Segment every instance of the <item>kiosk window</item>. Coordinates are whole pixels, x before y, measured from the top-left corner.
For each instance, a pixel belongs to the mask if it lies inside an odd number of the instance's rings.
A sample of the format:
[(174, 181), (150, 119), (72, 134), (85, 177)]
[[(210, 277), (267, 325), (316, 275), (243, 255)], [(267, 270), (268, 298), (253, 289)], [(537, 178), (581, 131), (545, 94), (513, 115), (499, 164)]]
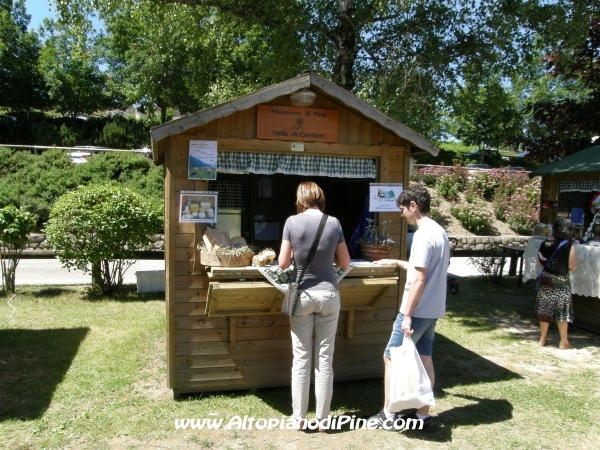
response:
[(254, 222), (255, 238), (256, 241), (263, 240), (268, 240), (279, 241), (279, 222)]

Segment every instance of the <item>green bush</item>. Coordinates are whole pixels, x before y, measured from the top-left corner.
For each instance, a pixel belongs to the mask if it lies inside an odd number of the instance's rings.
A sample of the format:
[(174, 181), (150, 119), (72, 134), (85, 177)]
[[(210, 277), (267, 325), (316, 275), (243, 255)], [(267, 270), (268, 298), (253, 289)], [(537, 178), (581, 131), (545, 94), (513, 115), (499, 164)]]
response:
[(444, 166), (437, 166), (428, 166), (420, 167), (416, 170), (415, 170), (411, 179), (412, 182), (421, 183), (425, 184), (427, 186), (432, 187), (436, 185), (438, 180), (442, 175), (446, 175), (451, 168)]
[(539, 213), (539, 203), (540, 181), (538, 178), (531, 180), (524, 177), (515, 176), (511, 179), (507, 180), (498, 188), (494, 194), (493, 204), (495, 216), (497, 219), (507, 223), (510, 228), (517, 233), (523, 235), (530, 234), (534, 226), (538, 223)]
[(486, 205), (482, 202), (474, 202), (476, 203), (463, 205), (456, 205), (451, 208), (451, 213), (460, 223), (465, 229), (478, 235), (486, 235), (491, 229), (491, 214), (486, 211)]
[(490, 252), (490, 255), (469, 258), (468, 262), (476, 268), (480, 274), (484, 276), (488, 281), (495, 284), (499, 283), (504, 264), (501, 255), (497, 254), (497, 248)]
[(63, 123), (59, 129), (60, 141), (60, 145), (68, 147), (74, 146), (77, 144), (78, 138), (76, 131), (69, 127)]
[(50, 211), (55, 202), (61, 195), (82, 185), (111, 183), (129, 188), (161, 205), (163, 204), (163, 181), (164, 167), (155, 165), (139, 154), (122, 152), (114, 152), (93, 156), (87, 163), (74, 165), (64, 151), (57, 149), (46, 150), (40, 155), (34, 155), (27, 151), (19, 151), (0, 147), (0, 208), (11, 205), (26, 210), (32, 214), (36, 222), (38, 231), (42, 228), (49, 217)]
[(468, 182), (468, 171), (459, 165), (449, 168), (445, 168), (445, 170), (437, 179), (435, 186), (438, 193), (447, 200), (456, 200), (459, 192), (463, 191)]
[(5, 288), (7, 292), (15, 292), (15, 276), (17, 267), (23, 250), (28, 242), (28, 234), (34, 229), (35, 223), (33, 219), (29, 213), (10, 206), (0, 209), (0, 264), (2, 272), (2, 277), (5, 283)]
[(136, 252), (145, 249), (150, 241), (150, 237), (162, 230), (163, 218), (162, 211), (155, 203), (128, 189), (110, 185), (81, 187), (60, 197), (52, 209), (45, 231), (48, 238), (64, 267), (78, 269), (92, 274), (92, 284), (106, 294), (118, 293), (122, 286), (124, 273), (136, 259)]
[(57, 127), (49, 121), (44, 120), (32, 123), (32, 134), (36, 145), (43, 145), (48, 146), (59, 145), (62, 140)]
[(459, 186), (453, 176), (448, 174), (444, 174), (439, 177), (435, 185), (436, 192), (446, 199), (451, 201), (456, 200), (459, 192)]

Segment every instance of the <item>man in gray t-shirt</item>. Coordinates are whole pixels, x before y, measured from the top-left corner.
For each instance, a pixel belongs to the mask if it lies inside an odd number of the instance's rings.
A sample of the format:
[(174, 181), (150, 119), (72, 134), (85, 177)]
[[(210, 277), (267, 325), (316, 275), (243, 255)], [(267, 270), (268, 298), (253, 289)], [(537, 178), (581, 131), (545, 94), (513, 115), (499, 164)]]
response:
[[(385, 376), (385, 397), (383, 410), (368, 420), (375, 420), (378, 428), (392, 429), (396, 415), (389, 411), (389, 387), (391, 371), (390, 348), (401, 346), (404, 336), (411, 336), (433, 386), (435, 379), (432, 357), (432, 350), (436, 321), (445, 315), (446, 301), (447, 271), (449, 263), (450, 247), (445, 230), (430, 217), (430, 195), (423, 186), (416, 185), (406, 188), (396, 200), (403, 218), (410, 224), (416, 224), (418, 228), (414, 235), (409, 261), (393, 260), (388, 259), (376, 261), (375, 264), (392, 265), (408, 271), (400, 311), (393, 326), (391, 337), (384, 352)], [(423, 421), (423, 430), (427, 432), (433, 431), (433, 422), (429, 414), (429, 406), (424, 406), (408, 416)]]

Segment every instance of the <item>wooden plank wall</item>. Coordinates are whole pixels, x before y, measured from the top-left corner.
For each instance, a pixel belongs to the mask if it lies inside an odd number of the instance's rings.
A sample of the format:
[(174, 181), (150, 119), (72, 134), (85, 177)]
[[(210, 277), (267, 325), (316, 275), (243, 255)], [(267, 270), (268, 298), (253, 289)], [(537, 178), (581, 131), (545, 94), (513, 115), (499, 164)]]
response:
[[(166, 291), (168, 338), (168, 385), (175, 393), (282, 385), (290, 384), (292, 353), (288, 319), (280, 315), (237, 317), (236, 346), (229, 345), (229, 318), (208, 317), (205, 313), (208, 278), (202, 266), (194, 265), (196, 254), (194, 248), (195, 224), (183, 224), (178, 222), (179, 196), (181, 190), (206, 190), (207, 182), (187, 180), (188, 140), (206, 138), (255, 140), (256, 130), (256, 108), (252, 108), (189, 130), (185, 134), (172, 137), (166, 157), (165, 194), (166, 215), (165, 220), (167, 271)], [(355, 312), (353, 340), (346, 338), (345, 334), (348, 312), (340, 313), (334, 361), (335, 380), (342, 380), (383, 376), (382, 354), (389, 337), (398, 306), (398, 288), (391, 290), (376, 310)], [(368, 146), (380, 155), (378, 159), (379, 182), (404, 182), (407, 173), (404, 141), (393, 134), (322, 96), (318, 96), (313, 107), (340, 110), (339, 144)], [(380, 214), (379, 220), (392, 220), (391, 234), (396, 243), (391, 257), (400, 257), (402, 226), (397, 214)], [(265, 141), (265, 151), (282, 152), (273, 141)], [(289, 105), (289, 97), (282, 97), (271, 103), (278, 105)]]

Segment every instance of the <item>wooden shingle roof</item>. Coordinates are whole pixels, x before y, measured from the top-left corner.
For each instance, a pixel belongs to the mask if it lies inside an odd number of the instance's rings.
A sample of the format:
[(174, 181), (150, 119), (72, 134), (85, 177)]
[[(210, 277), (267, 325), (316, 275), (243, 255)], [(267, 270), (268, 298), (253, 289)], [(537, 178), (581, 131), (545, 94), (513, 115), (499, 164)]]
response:
[(289, 80), (270, 86), (220, 105), (214, 106), (178, 119), (153, 127), (150, 131), (153, 149), (157, 150), (159, 142), (171, 136), (181, 134), (194, 127), (198, 127), (217, 119), (229, 116), (235, 112), (248, 109), (256, 105), (268, 102), (285, 95), (289, 95), (301, 89), (310, 89), (340, 104), (359, 115), (364, 117), (403, 139), (411, 143), (413, 147), (423, 150), (435, 156), (439, 154), (439, 148), (424, 137), (410, 128), (391, 118), (346, 90), (316, 73), (311, 71)]

